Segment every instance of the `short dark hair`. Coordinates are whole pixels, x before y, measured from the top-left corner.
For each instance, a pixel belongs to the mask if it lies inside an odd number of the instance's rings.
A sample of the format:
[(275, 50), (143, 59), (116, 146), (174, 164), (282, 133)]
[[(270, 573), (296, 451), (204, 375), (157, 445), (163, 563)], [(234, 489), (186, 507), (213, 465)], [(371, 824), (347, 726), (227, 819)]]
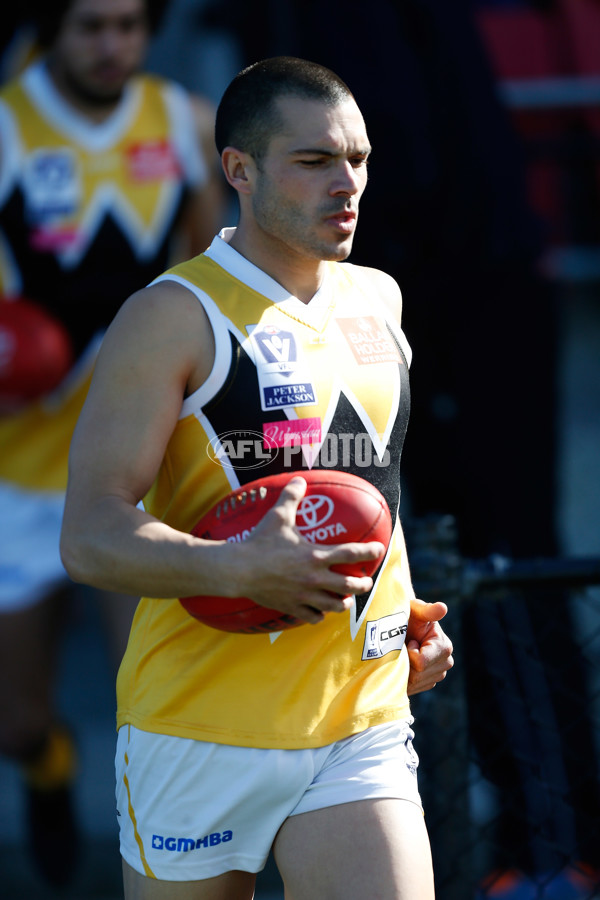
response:
[[(54, 43), (60, 31), (64, 17), (76, 0), (25, 0), (23, 7), (26, 20), (33, 26), (37, 45), (44, 51), (50, 49)], [(160, 26), (165, 11), (171, 0), (144, 0), (150, 33), (154, 34)]]
[(256, 62), (238, 73), (224, 92), (216, 113), (215, 138), (219, 154), (228, 145), (248, 153), (259, 163), (266, 151), (271, 138), (282, 129), (283, 123), (275, 102), (281, 96), (292, 96), (309, 100), (318, 100), (332, 106), (354, 97), (345, 82), (331, 70), (317, 63), (289, 56), (279, 56)]

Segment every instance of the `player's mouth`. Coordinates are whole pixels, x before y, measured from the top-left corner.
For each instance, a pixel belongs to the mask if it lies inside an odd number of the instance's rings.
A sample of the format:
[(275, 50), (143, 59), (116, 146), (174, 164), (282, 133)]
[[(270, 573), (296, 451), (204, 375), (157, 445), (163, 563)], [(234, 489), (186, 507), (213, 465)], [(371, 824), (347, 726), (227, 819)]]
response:
[(353, 232), (356, 225), (357, 213), (353, 210), (345, 210), (327, 217), (326, 222), (337, 230), (343, 233), (349, 234)]
[(100, 85), (108, 85), (112, 86), (120, 84), (124, 84), (128, 77), (129, 73), (126, 68), (118, 64), (106, 62), (97, 64), (90, 73), (94, 82)]

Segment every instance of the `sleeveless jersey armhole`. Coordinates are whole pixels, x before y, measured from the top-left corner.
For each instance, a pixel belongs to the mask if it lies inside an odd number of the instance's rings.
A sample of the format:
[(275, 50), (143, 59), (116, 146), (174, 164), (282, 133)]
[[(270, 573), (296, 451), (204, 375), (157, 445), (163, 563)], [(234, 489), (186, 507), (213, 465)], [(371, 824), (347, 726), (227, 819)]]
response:
[(183, 286), (196, 296), (205, 311), (211, 326), (215, 343), (215, 358), (212, 369), (207, 379), (202, 386), (184, 400), (181, 408), (180, 419), (192, 414), (198, 415), (203, 407), (222, 387), (230, 371), (232, 353), (231, 348), (230, 330), (237, 331), (232, 324), (222, 315), (214, 301), (208, 294), (190, 282), (180, 276), (170, 273), (161, 276), (154, 280), (152, 284), (168, 281), (173, 281)]

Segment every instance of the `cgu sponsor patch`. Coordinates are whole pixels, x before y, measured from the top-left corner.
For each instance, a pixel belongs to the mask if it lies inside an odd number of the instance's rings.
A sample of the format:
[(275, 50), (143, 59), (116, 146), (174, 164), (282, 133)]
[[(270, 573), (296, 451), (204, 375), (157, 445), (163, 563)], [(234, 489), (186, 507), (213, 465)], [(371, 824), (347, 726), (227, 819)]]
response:
[(373, 621), (367, 621), (366, 625), (365, 638), (362, 656), (362, 660), (368, 660), (382, 657), (388, 653), (397, 650), (401, 650), (405, 642), (408, 618), (405, 613), (401, 612)]
[(402, 363), (402, 358), (394, 341), (382, 320), (372, 316), (338, 318), (337, 322), (352, 351), (357, 362), (362, 365), (369, 365), (388, 362)]

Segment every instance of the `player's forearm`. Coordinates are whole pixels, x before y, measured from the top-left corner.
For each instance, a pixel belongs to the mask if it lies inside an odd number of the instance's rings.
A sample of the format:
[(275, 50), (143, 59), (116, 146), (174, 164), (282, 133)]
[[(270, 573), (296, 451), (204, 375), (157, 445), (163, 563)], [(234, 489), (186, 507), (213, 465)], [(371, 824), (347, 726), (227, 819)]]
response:
[(67, 508), (61, 540), (61, 553), (65, 567), (72, 580), (106, 590), (155, 597), (175, 597), (206, 593), (223, 595), (227, 593), (230, 549), (225, 542), (206, 542), (174, 529), (155, 519), (143, 511), (115, 498), (99, 504), (92, 515), (78, 516)]

